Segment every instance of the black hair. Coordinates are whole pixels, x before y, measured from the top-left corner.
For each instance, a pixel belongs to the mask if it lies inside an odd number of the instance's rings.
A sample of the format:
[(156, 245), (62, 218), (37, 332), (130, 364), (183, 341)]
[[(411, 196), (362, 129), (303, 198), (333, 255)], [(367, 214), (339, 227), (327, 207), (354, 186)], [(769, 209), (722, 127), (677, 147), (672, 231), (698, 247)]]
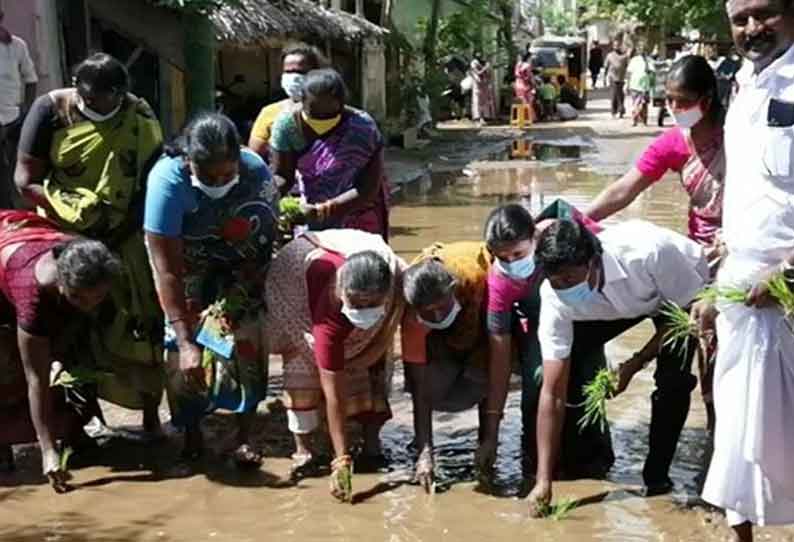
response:
[(203, 113), (196, 117), (186, 126), (181, 137), (166, 146), (165, 151), (167, 155), (172, 157), (185, 156), (192, 162), (201, 167), (222, 162), (239, 160), (241, 151), (239, 134), (233, 122), (223, 114), (215, 113)]
[(680, 59), (673, 64), (667, 77), (667, 82), (672, 82), (688, 92), (695, 94), (700, 98), (711, 97), (711, 105), (707, 114), (713, 122), (722, 122), (725, 113), (721, 102), (718, 98), (717, 79), (714, 71), (704, 57), (696, 55), (689, 55)]
[(540, 236), (535, 253), (536, 260), (541, 264), (547, 274), (553, 274), (563, 267), (586, 265), (595, 255), (600, 255), (603, 251), (600, 241), (594, 234), (577, 222), (565, 219), (556, 221), (545, 229)]
[(308, 61), (310, 71), (323, 68), (329, 64), (322, 52), (315, 46), (300, 42), (294, 42), (286, 45), (281, 54), (281, 61), (282, 65), (287, 56), (303, 56)]
[(126, 94), (130, 87), (129, 74), (126, 67), (114, 57), (105, 53), (95, 53), (84, 60), (74, 68), (74, 74), (75, 86), (90, 93), (105, 93)]
[(321, 96), (334, 98), (345, 104), (347, 97), (347, 88), (341, 75), (335, 69), (329, 68), (323, 68), (321, 69), (313, 70), (308, 73), (304, 82), (303, 91), (304, 97), (310, 96), (317, 97)]
[(551, 76), (547, 75), (543, 75), (542, 79), (544, 83), (551, 83)]
[(532, 239), (535, 232), (535, 223), (530, 213), (522, 206), (518, 204), (507, 204), (493, 210), (487, 218), (484, 230), (484, 237), (489, 250), (494, 251), (504, 245)]
[(563, 75), (561, 74), (557, 76), (557, 80), (558, 84), (563, 85), (566, 81), (566, 77)]
[(110, 281), (121, 273), (121, 264), (119, 259), (113, 255), (106, 245), (99, 241), (82, 238), (77, 238), (62, 245), (56, 246), (53, 251), (56, 261), (57, 280), (58, 284), (70, 290), (76, 290), (93, 288)]
[(423, 307), (439, 301), (452, 292), (455, 286), (455, 278), (445, 267), (442, 261), (437, 258), (428, 258), (409, 267), (403, 275), (403, 290), (406, 301), (414, 307)]

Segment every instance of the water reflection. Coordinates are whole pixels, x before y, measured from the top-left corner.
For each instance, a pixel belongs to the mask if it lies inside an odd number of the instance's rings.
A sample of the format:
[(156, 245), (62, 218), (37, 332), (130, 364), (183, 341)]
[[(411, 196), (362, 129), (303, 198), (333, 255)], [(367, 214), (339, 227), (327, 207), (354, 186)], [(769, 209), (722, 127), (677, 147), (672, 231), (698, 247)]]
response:
[(584, 154), (594, 151), (591, 146), (584, 146), (580, 144), (554, 144), (547, 142), (539, 142), (527, 138), (514, 140), (507, 148), (508, 156), (513, 159), (545, 161), (580, 160)]
[[(382, 437), (390, 463), (387, 473), (357, 474), (354, 479), (355, 506), (337, 504), (329, 498), (326, 478), (304, 479), (296, 486), (283, 488), (242, 483), (230, 484), (216, 472), (148, 483), (145, 477), (85, 488), (64, 497), (54, 497), (40, 479), (26, 484), (24, 498), (15, 498), (20, 488), (2, 489), (24, 483), (17, 478), (0, 479), (0, 502), (3, 509), (0, 539), (27, 542), (45, 540), (114, 541), (189, 540), (193, 541), (332, 540), (404, 542), (450, 540), (461, 542), (526, 538), (533, 540), (718, 540), (720, 534), (693, 512), (677, 510), (669, 496), (646, 500), (629, 491), (641, 485), (641, 468), (646, 452), (652, 378), (650, 371), (640, 373), (625, 394), (608, 404), (617, 459), (607, 481), (582, 480), (555, 484), (555, 496), (583, 499), (584, 504), (562, 522), (529, 520), (521, 497), (527, 490), (521, 467), (520, 396), (518, 382), (512, 383), (501, 434), (497, 474), (491, 494), (478, 493), (472, 465), (476, 446), (477, 416), (475, 409), (455, 415), (437, 413), (434, 428), (441, 493), (429, 497), (412, 485), (413, 451), (407, 446), (413, 435), (410, 397), (404, 392), (400, 366), (395, 372), (392, 399), (394, 418), (385, 426)], [(558, 196), (582, 207), (616, 176), (602, 174), (597, 158), (586, 154), (588, 163), (562, 155), (575, 151), (561, 150), (534, 162), (501, 162), (473, 164), (466, 173), (443, 173), (406, 188), (396, 197), (392, 218), (392, 245), (407, 260), (434, 241), (480, 240), (485, 217), (496, 204), (521, 200), (535, 215)], [(673, 178), (653, 186), (615, 220), (643, 217), (680, 231), (685, 230), (686, 198)], [(703, 414), (699, 397), (693, 397), (693, 406), (671, 474), (685, 500), (696, 494), (696, 476), (703, 458)], [(287, 479), (291, 441), (281, 407), (257, 417), (257, 444), (267, 452), (265, 471)], [(624, 360), (644, 344), (651, 327), (636, 330), (607, 346), (610, 360)], [(77, 483), (108, 477), (113, 468), (97, 467), (75, 471)], [(271, 369), (272, 395), (280, 390), (280, 370), (276, 363)], [(230, 434), (227, 422), (213, 416), (221, 434)], [(164, 452), (170, 462), (176, 454), (175, 450)], [(23, 468), (35, 473), (35, 461)]]

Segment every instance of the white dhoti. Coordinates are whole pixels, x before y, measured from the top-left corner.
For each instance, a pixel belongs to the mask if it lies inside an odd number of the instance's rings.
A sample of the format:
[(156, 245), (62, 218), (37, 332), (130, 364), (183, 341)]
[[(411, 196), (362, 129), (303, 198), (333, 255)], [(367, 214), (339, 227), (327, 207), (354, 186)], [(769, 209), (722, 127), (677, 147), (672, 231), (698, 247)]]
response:
[[(757, 309), (740, 306), (724, 307), (717, 324), (719, 346), (714, 377), (714, 391), (716, 414), (715, 449), (703, 493), (704, 500), (726, 509), (728, 520), (732, 525), (748, 522), (760, 525), (794, 523), (794, 336), (779, 308)], [(794, 241), (794, 127), (770, 123), (773, 99), (783, 103), (794, 101), (794, 46), (759, 73), (750, 62), (737, 75), (740, 91), (731, 105), (725, 125), (725, 152), (727, 163), (723, 209), (723, 237), (729, 254), (717, 278), (720, 285), (754, 286), (765, 272), (791, 257)]]
[[(714, 399), (717, 416), (714, 451), (702, 497), (708, 502), (725, 509), (728, 521), (732, 526), (747, 522), (762, 526), (794, 522), (794, 334), (779, 308), (755, 309), (739, 304), (722, 306), (717, 325), (719, 346), (714, 375)], [(735, 256), (728, 259), (720, 276), (721, 283), (746, 285), (755, 281), (740, 278), (758, 274), (758, 264), (742, 263)]]

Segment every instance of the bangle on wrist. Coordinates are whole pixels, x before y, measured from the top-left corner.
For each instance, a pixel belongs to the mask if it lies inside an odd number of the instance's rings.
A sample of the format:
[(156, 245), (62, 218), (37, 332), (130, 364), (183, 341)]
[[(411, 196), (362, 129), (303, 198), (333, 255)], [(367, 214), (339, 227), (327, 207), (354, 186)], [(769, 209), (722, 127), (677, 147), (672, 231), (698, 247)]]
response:
[(322, 203), (317, 206), (318, 217), (322, 223), (328, 220), (333, 211), (334, 205), (333, 200), (329, 200)]
[(348, 466), (352, 465), (353, 461), (351, 456), (347, 454), (336, 457), (331, 463), (331, 469), (335, 469), (339, 468), (343, 466)]
[(486, 415), (491, 416), (498, 416), (500, 419), (503, 415), (503, 411), (498, 409), (487, 409), (486, 411)]

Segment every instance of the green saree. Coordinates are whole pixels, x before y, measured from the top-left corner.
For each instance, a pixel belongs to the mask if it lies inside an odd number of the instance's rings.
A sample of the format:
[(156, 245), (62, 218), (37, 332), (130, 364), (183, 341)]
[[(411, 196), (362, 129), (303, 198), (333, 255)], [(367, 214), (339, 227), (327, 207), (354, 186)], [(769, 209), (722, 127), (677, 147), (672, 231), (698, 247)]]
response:
[(162, 141), (161, 127), (146, 102), (132, 95), (126, 96), (118, 113), (106, 121), (92, 122), (81, 116), (76, 107), (76, 90), (66, 89), (50, 93), (63, 126), (54, 135), (50, 153), (51, 173), (44, 183), (45, 194), (54, 213), (44, 213), (67, 230), (106, 242), (117, 254), (123, 262), (123, 273), (115, 283), (108, 300), (100, 309), (98, 323), (87, 340), (98, 367), (111, 373), (112, 377), (104, 379), (98, 392), (104, 399), (128, 408), (139, 409), (143, 407), (143, 394), (160, 397), (164, 384), (162, 354), (162, 313), (158, 303), (140, 227), (142, 212), (139, 207), (145, 190), (143, 176), (145, 165), (158, 149)]

